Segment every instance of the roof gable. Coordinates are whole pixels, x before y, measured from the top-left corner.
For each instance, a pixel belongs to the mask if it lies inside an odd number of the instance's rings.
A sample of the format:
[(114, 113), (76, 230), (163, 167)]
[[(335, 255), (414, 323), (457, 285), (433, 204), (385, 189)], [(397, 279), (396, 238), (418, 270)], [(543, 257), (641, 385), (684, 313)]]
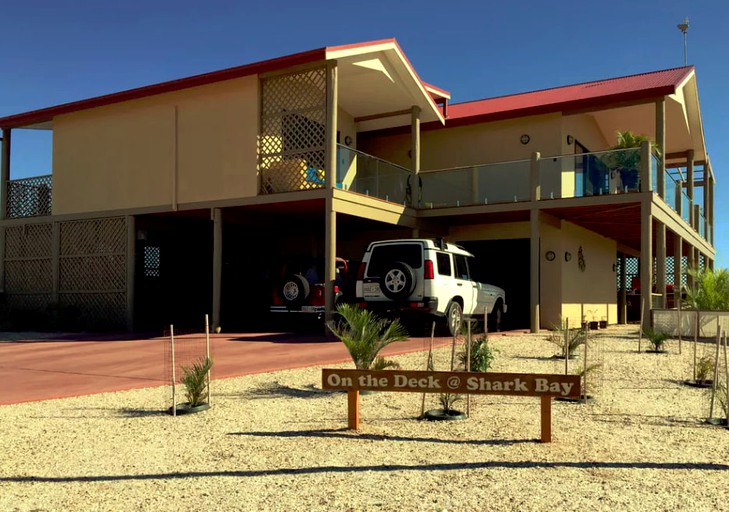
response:
[(447, 126), (541, 114), (553, 112), (603, 106), (623, 102), (635, 101), (673, 94), (694, 70), (692, 66), (659, 71), (565, 86), (462, 103), (450, 104), (448, 113)]

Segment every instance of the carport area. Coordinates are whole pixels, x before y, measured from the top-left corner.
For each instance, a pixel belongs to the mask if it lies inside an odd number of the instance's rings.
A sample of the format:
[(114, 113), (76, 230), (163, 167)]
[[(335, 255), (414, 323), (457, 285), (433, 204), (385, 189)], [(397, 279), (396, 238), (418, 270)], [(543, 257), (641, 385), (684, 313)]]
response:
[[(167, 385), (169, 379), (165, 374), (165, 349), (170, 340), (162, 337), (115, 335), (50, 336), (14, 334), (13, 341), (5, 341), (0, 336), (0, 370), (4, 376), (3, 392), (0, 396), (0, 405)], [(239, 333), (211, 335), (211, 355), (216, 363), (212, 372), (213, 380), (251, 374), (312, 366), (352, 362), (342, 342), (322, 336), (274, 332), (270, 333)], [(383, 355), (402, 354), (426, 349), (429, 343), (427, 338), (412, 338), (406, 341), (394, 343), (383, 351)], [(451, 342), (450, 338), (436, 338), (434, 346), (444, 346)], [(160, 408), (165, 397), (160, 393)]]

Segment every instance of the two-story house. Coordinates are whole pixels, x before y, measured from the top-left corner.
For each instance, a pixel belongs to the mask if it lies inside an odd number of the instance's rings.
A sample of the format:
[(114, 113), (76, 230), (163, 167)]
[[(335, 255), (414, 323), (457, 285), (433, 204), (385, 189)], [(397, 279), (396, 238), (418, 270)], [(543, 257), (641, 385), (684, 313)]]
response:
[[(422, 81), (394, 39), (321, 49), (1, 118), (0, 279), (5, 314), (29, 323), (64, 322), (90, 328), (157, 328), (170, 323), (198, 323), (201, 314), (211, 312), (213, 325), (252, 327), (269, 307), (271, 283), (289, 259), (323, 258), (329, 311), (332, 307), (336, 256), (358, 261), (367, 243), (376, 239), (439, 236), (466, 246), (481, 262), (473, 276), (506, 289), (511, 326), (538, 330), (568, 318), (573, 325), (583, 320), (626, 321), (630, 292), (640, 288), (641, 312), (671, 305), (666, 284), (686, 282), (686, 267), (713, 265), (713, 175), (704, 140), (694, 67), (686, 67), (458, 104), (450, 102), (450, 93)], [(53, 174), (13, 180), (12, 134), (25, 129), (53, 130)], [(640, 147), (615, 149), (617, 131), (648, 137)]]

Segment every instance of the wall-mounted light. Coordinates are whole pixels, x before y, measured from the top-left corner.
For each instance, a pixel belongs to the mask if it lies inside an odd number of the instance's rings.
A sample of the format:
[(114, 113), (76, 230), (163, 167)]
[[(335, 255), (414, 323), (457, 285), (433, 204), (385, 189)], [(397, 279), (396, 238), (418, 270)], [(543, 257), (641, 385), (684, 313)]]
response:
[(520, 140), (521, 144), (525, 145), (529, 143), (530, 141), (530, 136), (527, 134), (522, 134), (520, 138)]
[(613, 263), (612, 266), (612, 271), (615, 272), (617, 271), (617, 264)]
[(545, 253), (545, 257), (548, 261), (552, 261), (554, 260), (556, 256), (555, 252), (550, 250)]
[(352, 144), (352, 140), (351, 136), (347, 135), (344, 139), (344, 142), (346, 146), (350, 146)]
[(573, 144), (574, 140), (574, 137), (570, 135), (567, 135), (567, 144), (569, 145)]
[(567, 251), (564, 255), (565, 261), (568, 262), (572, 259), (572, 255), (571, 253)]

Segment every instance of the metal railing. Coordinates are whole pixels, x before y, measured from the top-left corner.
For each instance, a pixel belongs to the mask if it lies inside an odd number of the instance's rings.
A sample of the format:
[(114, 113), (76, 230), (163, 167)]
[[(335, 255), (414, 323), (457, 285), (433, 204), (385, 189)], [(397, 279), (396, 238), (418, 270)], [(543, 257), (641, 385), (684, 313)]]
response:
[(411, 170), (388, 161), (343, 145), (337, 144), (337, 163), (336, 186), (344, 190), (355, 192), (400, 204), (411, 205), (413, 190), (416, 194), (419, 190), (419, 183), (415, 183), (415, 175)]
[(434, 208), (528, 201), (530, 197), (530, 160), (522, 160), (429, 171), (422, 171), (419, 175), (422, 182), (422, 197), (421, 208)]

